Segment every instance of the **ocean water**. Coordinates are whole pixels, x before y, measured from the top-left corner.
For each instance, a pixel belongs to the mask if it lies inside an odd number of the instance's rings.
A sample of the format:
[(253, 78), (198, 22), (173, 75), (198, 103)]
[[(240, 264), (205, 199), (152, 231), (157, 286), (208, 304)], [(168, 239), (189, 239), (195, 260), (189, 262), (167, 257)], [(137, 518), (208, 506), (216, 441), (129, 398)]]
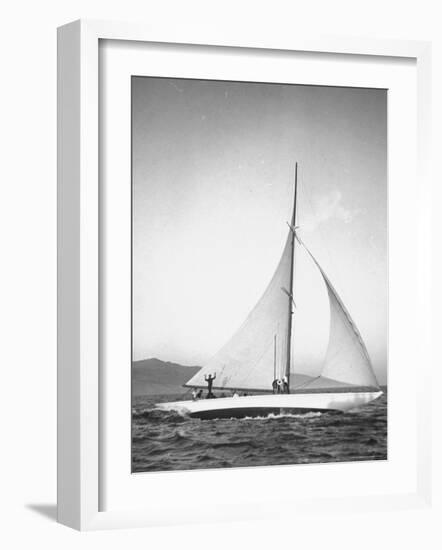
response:
[(204, 469), (314, 463), (387, 460), (387, 393), (384, 387), (384, 395), (362, 408), (344, 413), (319, 412), (258, 418), (202, 420), (175, 413), (154, 410), (155, 403), (183, 399), (183, 396), (134, 397), (132, 413), (132, 472)]

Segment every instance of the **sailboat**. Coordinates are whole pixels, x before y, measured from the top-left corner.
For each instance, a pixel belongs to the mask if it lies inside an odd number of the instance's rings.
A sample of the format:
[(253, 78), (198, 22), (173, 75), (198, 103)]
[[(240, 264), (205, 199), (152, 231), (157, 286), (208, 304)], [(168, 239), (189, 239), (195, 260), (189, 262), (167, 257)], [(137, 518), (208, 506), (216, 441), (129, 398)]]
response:
[[(299, 236), (297, 221), (298, 166), (296, 162), (293, 207), (291, 221), (288, 225), (288, 234), (280, 261), (267, 288), (240, 328), (231, 338), (184, 386), (191, 388), (206, 388), (209, 382), (208, 398), (178, 401), (158, 404), (157, 408), (164, 411), (177, 411), (200, 419), (250, 417), (298, 413), (310, 411), (346, 411), (363, 406), (380, 397), (383, 393), (376, 378), (366, 346), (356, 325), (324, 270)], [(294, 283), (297, 266), (296, 249), (303, 250), (305, 256), (319, 275), (328, 300), (329, 312), (328, 343), (319, 373), (315, 376), (297, 372), (296, 341), (293, 328), (297, 321)], [(235, 392), (227, 397), (214, 395), (211, 390)]]

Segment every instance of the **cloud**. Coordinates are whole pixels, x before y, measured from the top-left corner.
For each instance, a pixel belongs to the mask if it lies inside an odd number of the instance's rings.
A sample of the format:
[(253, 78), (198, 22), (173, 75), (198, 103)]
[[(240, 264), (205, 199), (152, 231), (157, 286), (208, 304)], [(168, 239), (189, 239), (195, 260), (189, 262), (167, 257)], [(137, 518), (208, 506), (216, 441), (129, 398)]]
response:
[(361, 211), (360, 209), (347, 209), (342, 203), (342, 192), (335, 190), (324, 196), (315, 204), (310, 208), (310, 217), (302, 225), (302, 229), (310, 232), (315, 230), (320, 225), (330, 220), (337, 220), (347, 224), (351, 223), (353, 220)]

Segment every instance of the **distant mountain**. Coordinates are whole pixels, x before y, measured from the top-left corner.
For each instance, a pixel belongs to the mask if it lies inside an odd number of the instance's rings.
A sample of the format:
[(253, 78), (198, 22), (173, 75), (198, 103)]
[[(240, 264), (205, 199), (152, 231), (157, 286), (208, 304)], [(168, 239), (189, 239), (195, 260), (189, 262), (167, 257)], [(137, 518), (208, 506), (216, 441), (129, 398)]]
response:
[(149, 395), (174, 394), (185, 393), (189, 389), (181, 387), (202, 367), (194, 366), (184, 366), (170, 362), (165, 362), (155, 358), (132, 362), (132, 387), (134, 396)]

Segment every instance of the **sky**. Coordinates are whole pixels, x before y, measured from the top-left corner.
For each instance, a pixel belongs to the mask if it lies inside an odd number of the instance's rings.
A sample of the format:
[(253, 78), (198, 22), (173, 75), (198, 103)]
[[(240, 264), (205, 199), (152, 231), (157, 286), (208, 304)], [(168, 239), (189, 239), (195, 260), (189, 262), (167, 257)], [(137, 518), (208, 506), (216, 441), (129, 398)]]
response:
[[(294, 166), (298, 161), (298, 222), (300, 235), (332, 281), (363, 336), (380, 383), (386, 382), (388, 307), (387, 218), (387, 90), (137, 77), (132, 78), (133, 254), (133, 360), (155, 357), (185, 365), (203, 365), (231, 336), (257, 302), (274, 273), (284, 245), (293, 198)], [(306, 349), (323, 349), (320, 339), (327, 337), (328, 309), (313, 306), (306, 315), (307, 327), (298, 337)], [(319, 292), (309, 271), (303, 278), (298, 274), (295, 290), (304, 302), (314, 304)]]

